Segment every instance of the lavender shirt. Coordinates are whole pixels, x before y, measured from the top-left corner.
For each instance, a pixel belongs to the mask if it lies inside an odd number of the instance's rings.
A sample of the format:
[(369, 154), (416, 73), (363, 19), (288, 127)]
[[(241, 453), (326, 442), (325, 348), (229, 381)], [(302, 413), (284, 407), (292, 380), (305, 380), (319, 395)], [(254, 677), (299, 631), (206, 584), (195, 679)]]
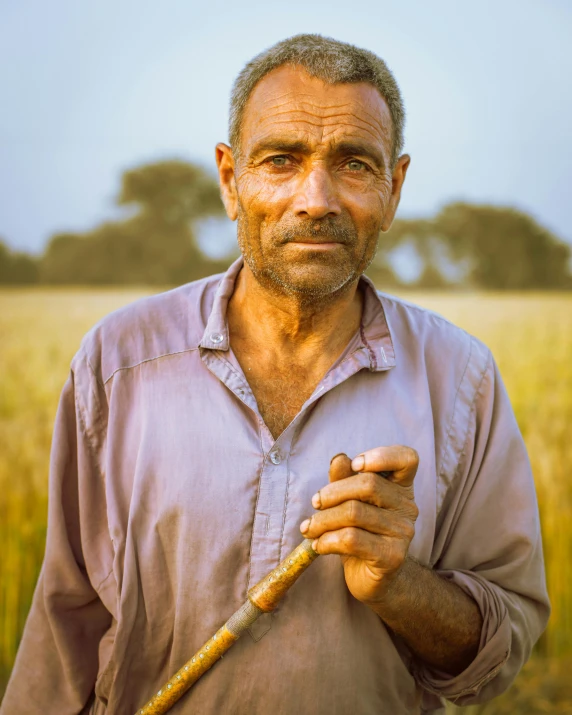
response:
[(484, 621), (478, 655), (465, 671), (453, 678), (415, 659), (372, 610), (350, 596), (338, 555), (320, 557), (289, 592), (275, 613), (264, 615), (171, 711), (175, 714), (291, 715), (312, 714), (394, 715), (441, 711), (441, 696), (465, 704), (493, 697), (510, 684), (545, 626), (549, 614), (536, 498), (528, 458), (506, 393), (491, 354), (482, 343), (435, 314), (376, 291), (368, 278), (360, 279), (365, 295), (361, 328), (286, 430), (275, 441), (261, 418), (253, 393), (229, 345), (226, 308), (243, 260), (237, 260), (227, 272), (138, 301), (106, 317), (87, 334), (73, 360), (56, 417), (51, 458), (48, 528), (45, 558), (14, 669), (0, 712), (4, 715), (132, 715), (246, 599), (246, 591), (301, 542), (300, 522), (312, 513), (311, 496), (327, 482), (329, 459), (338, 452), (354, 455), (380, 445), (402, 444), (414, 447), (421, 457), (414, 490), (420, 512), (409, 554), (465, 590), (478, 602)]

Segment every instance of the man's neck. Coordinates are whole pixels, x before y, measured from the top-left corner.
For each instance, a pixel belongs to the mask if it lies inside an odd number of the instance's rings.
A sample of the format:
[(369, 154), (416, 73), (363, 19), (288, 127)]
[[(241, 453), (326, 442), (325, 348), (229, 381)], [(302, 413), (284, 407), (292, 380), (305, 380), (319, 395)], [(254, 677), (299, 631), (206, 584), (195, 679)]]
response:
[(359, 327), (362, 313), (363, 297), (356, 281), (334, 297), (327, 296), (322, 300), (309, 301), (303, 297), (284, 294), (270, 290), (257, 281), (246, 263), (237, 276), (235, 288), (228, 305), (228, 317), (232, 343), (232, 339), (267, 347), (269, 353), (275, 355), (277, 359), (283, 359), (311, 357), (315, 352), (322, 352), (325, 358), (339, 354)]

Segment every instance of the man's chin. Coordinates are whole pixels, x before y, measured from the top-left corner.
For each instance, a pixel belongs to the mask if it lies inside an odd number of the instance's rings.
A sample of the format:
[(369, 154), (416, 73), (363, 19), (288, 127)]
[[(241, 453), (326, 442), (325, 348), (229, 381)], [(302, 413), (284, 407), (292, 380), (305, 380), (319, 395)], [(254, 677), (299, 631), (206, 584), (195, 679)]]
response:
[(309, 298), (314, 297), (323, 297), (337, 293), (354, 280), (356, 276), (354, 272), (348, 269), (344, 270), (342, 266), (330, 266), (322, 264), (299, 266), (290, 266), (286, 269), (279, 270), (273, 269), (265, 271), (266, 279), (276, 286), (277, 290), (293, 295), (305, 296)]

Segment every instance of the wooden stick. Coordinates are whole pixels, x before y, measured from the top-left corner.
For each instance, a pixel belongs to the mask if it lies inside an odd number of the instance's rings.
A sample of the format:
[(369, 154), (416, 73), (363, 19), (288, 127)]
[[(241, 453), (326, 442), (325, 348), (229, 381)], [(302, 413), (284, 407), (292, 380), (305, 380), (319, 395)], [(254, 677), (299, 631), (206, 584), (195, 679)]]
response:
[(318, 555), (312, 548), (312, 540), (306, 539), (287, 556), (283, 561), (248, 592), (248, 599), (230, 618), (152, 698), (148, 703), (136, 711), (136, 715), (161, 715), (167, 712), (182, 696), (233, 644), (240, 636), (262, 613), (273, 611), (287, 591)]

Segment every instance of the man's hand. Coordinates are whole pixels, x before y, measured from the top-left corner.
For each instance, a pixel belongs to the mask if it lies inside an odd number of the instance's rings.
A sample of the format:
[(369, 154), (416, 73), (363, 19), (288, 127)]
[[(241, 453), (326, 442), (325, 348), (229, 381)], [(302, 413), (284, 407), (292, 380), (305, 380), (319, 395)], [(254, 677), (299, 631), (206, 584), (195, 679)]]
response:
[(366, 604), (397, 634), (402, 637), (414, 654), (426, 663), (452, 675), (462, 672), (472, 661), (478, 652), (483, 620), (478, 605), (462, 589), (407, 556), (418, 512), (413, 496), (413, 482), (418, 466), (418, 454), (404, 445), (371, 449), (351, 461), (346, 455), (336, 455), (330, 465), (330, 483), (312, 497), (312, 504), (319, 511), (301, 525), (301, 531), (308, 538), (316, 539), (313, 546), (320, 554), (341, 554), (347, 586), (354, 597)]
[(300, 525), (304, 537), (314, 539), (313, 547), (320, 554), (340, 554), (344, 569), (347, 586), (354, 597), (371, 606), (382, 601), (389, 586), (399, 572), (405, 561), (414, 532), (414, 524), (419, 511), (414, 501), (413, 484), (419, 461), (417, 452), (409, 447), (391, 446), (372, 449), (351, 460), (345, 455), (337, 455), (332, 460), (329, 473), (330, 483), (313, 496), (312, 504), (319, 511)]

